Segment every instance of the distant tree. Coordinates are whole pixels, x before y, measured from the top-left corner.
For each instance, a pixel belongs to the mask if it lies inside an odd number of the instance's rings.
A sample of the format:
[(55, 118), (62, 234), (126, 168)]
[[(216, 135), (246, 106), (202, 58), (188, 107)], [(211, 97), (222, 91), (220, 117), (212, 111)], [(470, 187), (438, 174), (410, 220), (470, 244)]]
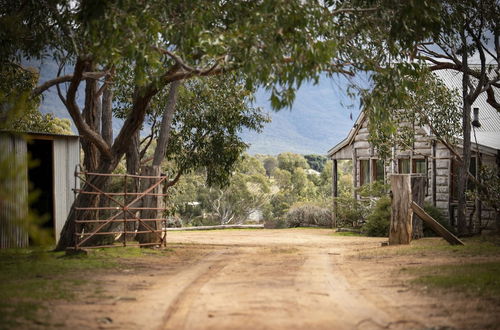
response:
[[(218, 223), (222, 225), (229, 224), (238, 224), (246, 221), (251, 213), (262, 209), (265, 204), (269, 203), (270, 193), (269, 183), (264, 173), (264, 169), (259, 161), (252, 157), (245, 157), (239, 161), (235, 173), (226, 187), (210, 186), (205, 186), (205, 192), (202, 196), (202, 205), (206, 209), (208, 214), (217, 219)], [(259, 170), (255, 171), (254, 165), (260, 165)]]
[(266, 174), (269, 178), (273, 173), (273, 172), (278, 165), (278, 162), (276, 158), (274, 157), (268, 157), (263, 160), (263, 165), (265, 169), (266, 173)]
[(311, 154), (309, 155), (304, 155), (304, 157), (307, 161), (310, 167), (311, 168), (319, 172), (322, 172), (328, 157), (324, 156), (315, 154)]
[(291, 173), (297, 168), (301, 168), (305, 169), (310, 167), (309, 166), (305, 158), (301, 155), (289, 152), (286, 152), (279, 154), (277, 158), (278, 166), (280, 169), (289, 171)]

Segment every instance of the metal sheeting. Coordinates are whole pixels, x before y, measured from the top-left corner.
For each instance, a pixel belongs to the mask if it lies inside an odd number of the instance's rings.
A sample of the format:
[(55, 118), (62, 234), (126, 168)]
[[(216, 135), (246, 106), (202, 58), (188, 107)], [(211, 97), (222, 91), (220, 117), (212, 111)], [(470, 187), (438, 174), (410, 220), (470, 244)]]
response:
[(26, 219), (28, 207), (27, 158), (27, 146), (25, 141), (21, 138), (15, 135), (6, 133), (0, 133), (0, 168), (2, 172), (1, 184), (2, 186), (0, 198), (0, 248), (6, 248), (27, 247), (29, 243), (28, 232), (22, 228), (26, 228)]
[[(487, 102), (487, 96), (485, 92), (482, 92), (478, 97), (473, 104), (471, 108), (478, 107), (479, 109), (479, 120), (481, 124), (481, 128), (476, 128), (476, 132), (494, 132), (498, 133), (497, 138), (500, 139), (500, 113), (488, 103)], [(460, 96), (461, 96), (462, 84), (462, 73), (452, 70), (439, 70), (433, 72), (448, 88), (458, 90)], [(500, 91), (498, 88), (494, 88), (495, 95), (500, 98)], [(482, 141), (477, 140), (479, 144), (483, 144)], [(476, 79), (471, 76), (471, 80), (473, 81)]]
[(80, 158), (79, 139), (74, 137), (61, 137), (54, 139), (53, 144), (54, 184), (54, 228), (56, 241), (58, 241), (62, 229), (65, 223), (67, 215), (69, 214), (74, 198), (73, 188), (75, 183), (74, 173), (77, 164), (79, 164)]

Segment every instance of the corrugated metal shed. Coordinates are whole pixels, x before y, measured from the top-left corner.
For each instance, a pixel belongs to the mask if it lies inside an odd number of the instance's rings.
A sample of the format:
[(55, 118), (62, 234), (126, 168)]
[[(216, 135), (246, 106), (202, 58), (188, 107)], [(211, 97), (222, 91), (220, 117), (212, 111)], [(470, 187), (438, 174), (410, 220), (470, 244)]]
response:
[(2, 188), (2, 195), (0, 195), (0, 248), (27, 247), (29, 239), (27, 233), (23, 228), (28, 206), (27, 159), (27, 149), (26, 142), (18, 136), (11, 134), (0, 134), (0, 169), (2, 172), (1, 180)]
[[(15, 210), (21, 219), (25, 217), (28, 207), (27, 203), (28, 189), (28, 180), (32, 182), (37, 181), (43, 182), (44, 186), (38, 188), (41, 192), (41, 196), (49, 201), (51, 213), (53, 234), (57, 242), (61, 230), (74, 200), (72, 189), (74, 185), (74, 171), (80, 160), (80, 150), (79, 137), (70, 135), (42, 134), (29, 133), (24, 135), (27, 139), (17, 135), (0, 131), (0, 153), (7, 159), (19, 159), (21, 169), (15, 177), (11, 180), (18, 188), (12, 191), (18, 191), (15, 199), (0, 200), (0, 219), (2, 248), (9, 247), (25, 247), (28, 243), (28, 234), (22, 230), (22, 225), (17, 224), (12, 227), (16, 217), (11, 210)], [(36, 172), (36, 177), (29, 177), (35, 174), (28, 174), (27, 157), (29, 151), (41, 155), (41, 162), (48, 162), (39, 167), (44, 170)], [(4, 234), (4, 227), (17, 234), (16, 239), (12, 240), (12, 234)]]
[(64, 225), (66, 218), (70, 211), (71, 206), (74, 200), (74, 194), (72, 190), (75, 184), (75, 178), (74, 174), (77, 164), (79, 164), (80, 158), (79, 139), (65, 137), (55, 139), (53, 146), (54, 182), (54, 196), (56, 196), (54, 203), (54, 215), (55, 233), (56, 241), (59, 239), (60, 233)]

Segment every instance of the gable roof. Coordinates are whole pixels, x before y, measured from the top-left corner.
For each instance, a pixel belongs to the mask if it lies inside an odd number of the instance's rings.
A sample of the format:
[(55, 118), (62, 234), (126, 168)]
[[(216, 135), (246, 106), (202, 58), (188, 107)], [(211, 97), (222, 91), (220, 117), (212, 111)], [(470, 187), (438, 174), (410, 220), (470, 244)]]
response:
[(349, 132), (347, 137), (332, 148), (327, 152), (327, 157), (331, 157), (343, 148), (351, 144), (353, 140), (360, 128), (365, 118), (365, 116), (364, 111), (361, 111), (353, 126)]
[[(482, 126), (471, 131), (471, 140), (473, 144), (477, 140), (478, 145), (500, 150), (500, 113), (487, 102), (487, 95), (483, 91), (473, 103), (472, 108), (479, 107), (479, 121)], [(441, 70), (433, 72), (448, 88), (461, 91), (462, 85), (462, 73), (454, 70)], [(349, 132), (347, 137), (328, 151), (327, 156), (331, 157), (345, 147), (351, 144), (355, 136), (362, 124), (365, 118), (364, 111), (361, 111), (353, 127)], [(500, 89), (494, 88), (495, 97), (500, 98)]]

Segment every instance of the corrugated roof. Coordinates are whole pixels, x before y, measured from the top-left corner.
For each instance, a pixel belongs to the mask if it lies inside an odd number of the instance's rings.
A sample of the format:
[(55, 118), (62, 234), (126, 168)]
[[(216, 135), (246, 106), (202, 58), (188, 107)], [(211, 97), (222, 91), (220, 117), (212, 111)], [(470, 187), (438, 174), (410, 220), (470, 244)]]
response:
[[(471, 107), (475, 107), (479, 108), (479, 121), (482, 127), (478, 128), (475, 127), (478, 144), (479, 144), (500, 150), (500, 113), (487, 102), (487, 95), (483, 92), (478, 97)], [(462, 82), (462, 73), (454, 70), (441, 70), (433, 72), (448, 88), (458, 90), (461, 96)], [(495, 95), (500, 100), (500, 90), (494, 87)], [(474, 136), (472, 135), (470, 140), (474, 141)], [(471, 77), (472, 81), (476, 79)]]

